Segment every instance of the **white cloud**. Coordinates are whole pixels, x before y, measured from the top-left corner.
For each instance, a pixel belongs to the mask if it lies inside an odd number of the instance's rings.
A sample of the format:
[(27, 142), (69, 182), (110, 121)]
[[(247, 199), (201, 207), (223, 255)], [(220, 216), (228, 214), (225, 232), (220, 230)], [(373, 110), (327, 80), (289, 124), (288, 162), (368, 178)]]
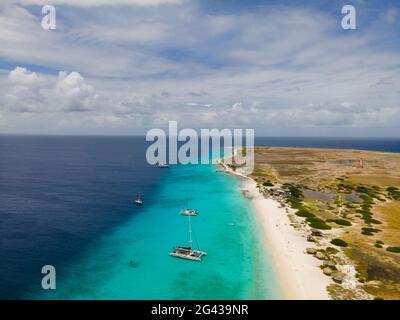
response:
[(8, 78), (10, 82), (18, 84), (25, 84), (23, 85), (36, 83), (40, 80), (39, 79), (36, 73), (28, 71), (26, 68), (18, 67), (17, 67), (9, 73)]
[[(164, 4), (178, 4), (183, 2), (185, 0), (52, 0), (50, 5), (65, 5), (79, 7), (87, 7), (110, 6), (122, 5), (126, 6), (130, 5), (135, 6), (156, 6)], [(16, 3), (24, 5), (41, 5), (41, 6), (50, 4), (48, 0), (6, 0), (6, 2)]]
[(93, 87), (85, 83), (83, 78), (78, 72), (72, 72), (68, 74), (64, 72), (60, 72), (58, 77), (39, 76), (35, 73), (21, 67), (17, 67), (13, 70), (9, 72), (8, 81), (4, 86), (6, 88), (4, 104), (4, 110), (0, 110), (13, 113), (59, 113), (91, 110), (98, 107), (96, 99), (97, 95), (94, 91)]
[[(195, 4), (186, 0), (179, 7), (167, 6), (108, 8), (61, 8), (57, 31), (44, 32), (40, 27), (40, 17), (22, 7), (10, 6), (0, 14), (0, 58), (21, 65), (27, 64), (45, 66), (55, 73), (59, 70), (70, 70), (53, 77), (19, 67), (7, 74), (0, 74), (0, 117), (14, 124), (15, 131), (29, 127), (33, 130), (48, 130), (50, 118), (52, 130), (67, 131), (72, 127), (101, 133), (108, 128), (142, 131), (149, 127), (162, 125), (169, 120), (179, 120), (183, 126), (203, 127), (252, 126), (265, 130), (271, 128), (279, 132), (295, 127), (330, 127), (367, 128), (374, 125), (384, 127), (396, 126), (394, 119), (399, 116), (400, 80), (398, 49), (380, 47), (376, 41), (386, 36), (381, 30), (369, 29), (345, 34), (334, 32), (338, 26), (337, 18), (316, 10), (294, 9), (288, 7), (260, 9), (260, 12), (206, 14)], [(89, 6), (89, 0), (81, 3)]]

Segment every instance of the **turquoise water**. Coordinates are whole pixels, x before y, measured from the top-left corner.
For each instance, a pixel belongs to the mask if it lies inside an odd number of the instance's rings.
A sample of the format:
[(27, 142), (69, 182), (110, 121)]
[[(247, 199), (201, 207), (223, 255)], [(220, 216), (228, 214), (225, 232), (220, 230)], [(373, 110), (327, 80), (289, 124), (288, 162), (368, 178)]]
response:
[[(258, 228), (253, 218), (251, 201), (241, 195), (240, 188), (243, 181), (223, 173), (217, 173), (214, 165), (180, 165), (167, 169), (168, 173), (164, 175), (156, 194), (154, 203), (145, 203), (139, 214), (135, 214), (129, 221), (93, 243), (87, 251), (57, 275), (57, 290), (44, 292), (42, 296), (34, 298), (63, 299), (279, 299), (281, 295), (270, 259), (260, 241)], [(202, 250), (207, 251), (208, 255), (200, 263), (170, 257), (169, 253), (175, 245), (187, 245), (188, 237), (188, 218), (179, 214), (179, 210), (187, 205), (200, 211), (198, 216), (191, 218), (194, 234)]]
[[(252, 212), (251, 203), (239, 193), (241, 182), (235, 178), (215, 171), (214, 166), (177, 166), (163, 171), (147, 163), (145, 157), (148, 145), (142, 137), (100, 137), (0, 136), (0, 271), (0, 299), (119, 298), (277, 298), (281, 296), (267, 255), (263, 254)], [(400, 139), (275, 138), (256, 138), (255, 145), (349, 148), (400, 152)], [(167, 255), (173, 246), (187, 244), (187, 220), (177, 213), (188, 201), (190, 205), (202, 211), (199, 216), (193, 218), (193, 226), (202, 249), (210, 254), (200, 263), (175, 259)], [(57, 270), (57, 290), (46, 292), (41, 288), (42, 265), (53, 264)], [(132, 206), (128, 201), (137, 192), (141, 192), (146, 203), (143, 207)], [(229, 227), (228, 223), (235, 223), (236, 227)], [(128, 266), (132, 259), (135, 267)]]

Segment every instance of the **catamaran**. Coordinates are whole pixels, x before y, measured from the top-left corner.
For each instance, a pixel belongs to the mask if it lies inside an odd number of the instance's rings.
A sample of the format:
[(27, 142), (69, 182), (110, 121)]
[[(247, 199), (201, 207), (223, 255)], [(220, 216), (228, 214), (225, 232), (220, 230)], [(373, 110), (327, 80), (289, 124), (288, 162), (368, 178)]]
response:
[(178, 246), (174, 248), (170, 255), (171, 256), (179, 258), (184, 259), (195, 261), (201, 261), (202, 256), (206, 256), (207, 254), (206, 252), (198, 250), (194, 250), (192, 247), (192, 232), (191, 221), (190, 216), (188, 216), (189, 222), (189, 246), (187, 247)]
[(180, 213), (181, 215), (194, 216), (198, 215), (198, 211), (193, 209), (186, 208), (186, 209), (181, 210)]
[(180, 212), (181, 215), (194, 216), (198, 215), (198, 210), (188, 208), (188, 203), (187, 201), (186, 208), (182, 209)]
[(134, 201), (135, 204), (139, 205), (143, 205), (143, 201), (140, 196), (140, 193), (138, 193), (137, 197)]

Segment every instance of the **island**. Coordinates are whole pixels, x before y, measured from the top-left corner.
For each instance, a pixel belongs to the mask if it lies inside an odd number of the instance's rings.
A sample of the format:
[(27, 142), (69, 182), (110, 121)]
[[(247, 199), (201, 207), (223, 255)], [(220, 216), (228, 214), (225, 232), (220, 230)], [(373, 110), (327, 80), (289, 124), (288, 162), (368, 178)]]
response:
[(247, 174), (245, 168), (233, 165), (227, 165), (222, 158), (220, 163), (226, 171), (248, 180), (242, 193), (253, 200), (258, 221), (272, 254), (286, 297), (292, 299), (400, 299), (400, 154), (357, 150), (271, 147), (254, 147), (255, 163), (253, 173)]

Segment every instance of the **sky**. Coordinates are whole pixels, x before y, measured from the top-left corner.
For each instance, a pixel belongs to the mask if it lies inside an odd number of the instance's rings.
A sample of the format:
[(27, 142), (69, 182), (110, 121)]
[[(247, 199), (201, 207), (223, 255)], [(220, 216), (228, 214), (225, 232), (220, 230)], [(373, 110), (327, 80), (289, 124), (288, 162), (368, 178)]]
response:
[[(400, 137), (400, 2), (396, 0), (301, 1), (175, 0), (2, 0), (0, 4), (0, 134), (78, 134), (125, 135), (146, 133), (150, 128), (167, 128), (169, 120), (178, 121), (179, 128), (209, 129), (214, 128), (253, 128), (257, 135), (276, 136)], [(341, 27), (342, 5), (351, 4), (356, 8), (357, 30), (345, 30)], [(44, 30), (41, 25), (42, 7), (47, 3), (56, 7), (56, 30)]]

